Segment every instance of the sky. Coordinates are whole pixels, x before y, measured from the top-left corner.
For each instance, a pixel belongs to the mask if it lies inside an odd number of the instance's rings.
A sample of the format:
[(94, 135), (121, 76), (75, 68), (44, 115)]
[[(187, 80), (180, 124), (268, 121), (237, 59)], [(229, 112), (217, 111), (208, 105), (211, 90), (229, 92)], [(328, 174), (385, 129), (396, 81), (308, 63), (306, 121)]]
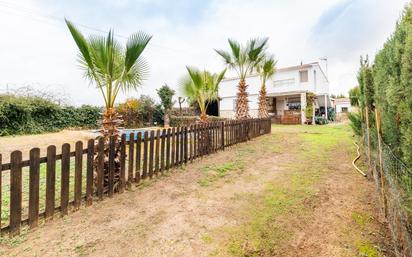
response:
[[(103, 101), (95, 87), (85, 80), (77, 62), (77, 48), (68, 30), (63, 21), (65, 17), (75, 23), (85, 35), (103, 35), (110, 29), (115, 29), (116, 39), (125, 44), (127, 36), (138, 31), (143, 31), (153, 36), (143, 55), (150, 68), (150, 75), (138, 91), (126, 92), (120, 96), (119, 101), (144, 94), (157, 98), (156, 90), (166, 83), (179, 93), (178, 82), (186, 73), (187, 65), (218, 72), (224, 68), (223, 60), (212, 49), (228, 49), (227, 39), (232, 38), (242, 42), (255, 37), (269, 37), (269, 51), (275, 55), (279, 68), (304, 63), (320, 61), (326, 73), (326, 62), (319, 59), (327, 56), (327, 71), (330, 83), (330, 93), (346, 95), (349, 89), (357, 85), (356, 77), (360, 55), (374, 56), (394, 30), (395, 25), (408, 1), (402, 0), (225, 0), (93, 0), (86, 1), (76, 0), (69, 1), (56, 0), (0, 0), (0, 94), (26, 86), (51, 92), (65, 99), (68, 104), (75, 105), (89, 104), (102, 105)], [(235, 75), (228, 71), (227, 76)]]

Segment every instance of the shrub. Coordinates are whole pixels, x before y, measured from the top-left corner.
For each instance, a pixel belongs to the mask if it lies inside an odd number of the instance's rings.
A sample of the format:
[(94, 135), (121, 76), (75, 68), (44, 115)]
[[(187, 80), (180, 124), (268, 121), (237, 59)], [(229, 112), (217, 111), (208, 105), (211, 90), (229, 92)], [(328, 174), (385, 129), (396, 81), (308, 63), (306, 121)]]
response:
[(328, 120), (324, 117), (320, 116), (316, 116), (315, 119), (315, 123), (320, 125), (324, 125), (328, 123)]
[[(181, 126), (189, 126), (195, 124), (200, 121), (200, 118), (197, 116), (171, 116), (170, 121), (170, 126), (174, 127)], [(208, 121), (211, 122), (224, 121), (228, 119), (220, 117), (214, 116), (208, 116)]]
[(98, 121), (100, 118), (100, 108), (86, 105), (79, 108), (59, 105), (50, 100), (44, 99), (40, 97), (34, 97), (7, 95), (0, 95), (0, 135), (32, 134), (58, 131), (65, 128), (94, 128), (98, 126)]
[(348, 113), (348, 117), (351, 122), (350, 125), (355, 134), (359, 136), (362, 136), (362, 121), (360, 115), (357, 113)]

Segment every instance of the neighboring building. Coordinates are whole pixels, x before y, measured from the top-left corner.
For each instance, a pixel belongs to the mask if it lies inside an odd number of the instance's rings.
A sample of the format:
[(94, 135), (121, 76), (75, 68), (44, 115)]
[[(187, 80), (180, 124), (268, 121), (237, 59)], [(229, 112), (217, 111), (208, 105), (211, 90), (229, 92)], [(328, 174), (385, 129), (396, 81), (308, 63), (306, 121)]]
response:
[[(267, 89), (267, 101), (270, 115), (274, 123), (293, 124), (303, 124), (306, 120), (304, 112), (306, 105), (306, 93), (311, 92), (317, 96), (315, 107), (320, 115), (327, 115), (324, 110), (328, 107), (332, 107), (329, 95), (329, 83), (327, 78), (320, 66), (318, 62), (312, 63), (278, 69), (272, 79), (267, 81), (266, 85)], [(237, 89), (239, 78), (229, 78), (222, 81), (219, 87), (219, 95), (220, 99), (219, 108), (219, 116), (230, 118), (235, 118), (236, 99)], [(253, 117), (257, 117), (258, 111), (258, 100), (261, 84), (260, 79), (258, 74), (253, 74), (247, 77), (246, 81), (248, 85), (249, 101), (249, 114)]]
[(352, 111), (352, 107), (349, 98), (335, 98), (337, 99), (332, 99), (333, 108), (334, 108), (336, 113), (338, 114), (341, 113), (345, 113), (350, 112)]

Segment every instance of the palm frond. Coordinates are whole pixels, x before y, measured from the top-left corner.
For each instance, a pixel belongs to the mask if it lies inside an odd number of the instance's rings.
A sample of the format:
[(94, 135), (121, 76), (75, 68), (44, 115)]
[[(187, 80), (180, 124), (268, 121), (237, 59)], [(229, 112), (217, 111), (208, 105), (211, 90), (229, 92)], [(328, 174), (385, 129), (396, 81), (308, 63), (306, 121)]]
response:
[(130, 36), (128, 40), (126, 45), (125, 62), (125, 68), (126, 72), (133, 66), (136, 61), (140, 56), (152, 38), (153, 37), (143, 32), (139, 32)]
[(235, 60), (239, 60), (241, 53), (241, 48), (240, 43), (239, 43), (236, 41), (232, 39), (228, 39), (228, 42), (230, 46), (232, 54)]
[(86, 66), (83, 64), (86, 64), (88, 69), (93, 70), (94, 66), (92, 58), (89, 49), (89, 45), (87, 41), (80, 31), (75, 27), (73, 23), (66, 19), (65, 18), (66, 25), (67, 25), (72, 36), (80, 52), (79, 58), (82, 63), (82, 66)]

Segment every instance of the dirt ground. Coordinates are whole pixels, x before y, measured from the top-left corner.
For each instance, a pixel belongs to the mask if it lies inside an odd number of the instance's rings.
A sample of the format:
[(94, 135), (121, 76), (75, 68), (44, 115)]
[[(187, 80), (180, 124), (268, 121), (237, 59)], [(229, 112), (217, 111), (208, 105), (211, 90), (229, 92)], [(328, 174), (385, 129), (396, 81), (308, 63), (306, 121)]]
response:
[(13, 239), (3, 238), (0, 245), (0, 256), (301, 256), (392, 256), (390, 240), (379, 215), (379, 204), (373, 183), (356, 173), (350, 164), (355, 154), (350, 131), (347, 125), (334, 126), (274, 126), (270, 134), (230, 148), (143, 183), (129, 191), (98, 203), (63, 218), (57, 218), (53, 221)]
[(18, 150), (22, 151), (24, 159), (27, 159), (29, 155), (29, 152), (32, 148), (39, 147), (42, 154), (46, 153), (46, 150), (49, 145), (56, 145), (58, 153), (62, 152), (61, 151), (61, 146), (65, 143), (71, 144), (71, 148), (74, 149), (74, 146), (77, 140), (81, 140), (85, 143), (89, 139), (96, 137), (94, 134), (87, 131), (63, 130), (64, 131), (53, 133), (49, 133), (37, 135), (10, 136), (4, 137), (0, 137), (0, 153), (3, 157), (3, 162), (7, 162), (10, 157), (10, 153), (13, 151)]

